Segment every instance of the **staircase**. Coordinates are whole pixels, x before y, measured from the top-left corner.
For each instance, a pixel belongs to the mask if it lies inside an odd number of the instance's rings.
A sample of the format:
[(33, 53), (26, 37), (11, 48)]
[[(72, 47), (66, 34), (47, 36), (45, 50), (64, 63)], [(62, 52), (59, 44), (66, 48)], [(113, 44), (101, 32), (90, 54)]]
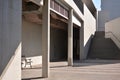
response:
[(120, 58), (120, 50), (119, 49), (115, 44), (110, 38), (105, 38), (104, 35), (105, 37), (105, 33), (103, 32), (96, 32), (95, 35), (92, 40), (90, 48), (88, 55), (88, 59), (113, 59), (111, 60), (115, 59), (113, 60), (119, 60)]

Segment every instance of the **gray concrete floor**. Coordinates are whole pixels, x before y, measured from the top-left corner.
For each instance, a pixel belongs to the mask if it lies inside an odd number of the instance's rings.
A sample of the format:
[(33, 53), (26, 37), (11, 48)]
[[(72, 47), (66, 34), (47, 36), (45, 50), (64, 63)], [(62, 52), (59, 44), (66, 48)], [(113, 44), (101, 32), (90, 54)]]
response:
[(48, 78), (41, 78), (41, 69), (40, 65), (34, 66), (34, 68), (32, 69), (23, 69), (22, 72), (22, 79), (25, 80), (120, 80), (120, 61), (108, 60), (86, 60), (82, 62), (76, 61), (75, 60), (74, 65), (73, 67), (67, 66), (67, 62), (54, 62), (50, 63), (50, 77)]

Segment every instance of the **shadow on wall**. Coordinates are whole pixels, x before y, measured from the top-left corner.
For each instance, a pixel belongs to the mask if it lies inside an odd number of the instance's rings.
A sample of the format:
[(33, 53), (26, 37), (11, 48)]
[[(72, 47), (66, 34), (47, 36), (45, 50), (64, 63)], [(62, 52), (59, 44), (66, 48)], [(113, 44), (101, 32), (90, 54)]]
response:
[(43, 77), (34, 77), (36, 78), (31, 78), (21, 79), (23, 80), (27, 80), (38, 79), (43, 79)]
[[(0, 80), (5, 79), (5, 80), (9, 78), (10, 77), (5, 77), (9, 75), (8, 74), (12, 73), (13, 74), (8, 76), (13, 77), (15, 75), (17, 75), (18, 78), (21, 72), (21, 43), (18, 44), (18, 41), (16, 44), (18, 45), (14, 45), (14, 47), (12, 44), (12, 47), (8, 46), (9, 48), (9, 52), (8, 50), (9, 54), (10, 55), (5, 54), (1, 55), (3, 56), (2, 61), (2, 66), (0, 66)], [(17, 71), (17, 73), (13, 72), (16, 71)]]
[(87, 59), (89, 54), (90, 48), (91, 50), (92, 39), (94, 35), (91, 35), (87, 41), (87, 42), (84, 47), (84, 59)]

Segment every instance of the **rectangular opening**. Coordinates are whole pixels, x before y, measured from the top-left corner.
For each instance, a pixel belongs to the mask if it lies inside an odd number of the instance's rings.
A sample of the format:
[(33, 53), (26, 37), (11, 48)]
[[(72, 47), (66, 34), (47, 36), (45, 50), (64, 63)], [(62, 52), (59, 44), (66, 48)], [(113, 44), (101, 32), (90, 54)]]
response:
[(75, 27), (74, 25), (73, 32), (73, 59), (75, 60), (79, 60), (80, 54), (80, 28), (79, 27)]

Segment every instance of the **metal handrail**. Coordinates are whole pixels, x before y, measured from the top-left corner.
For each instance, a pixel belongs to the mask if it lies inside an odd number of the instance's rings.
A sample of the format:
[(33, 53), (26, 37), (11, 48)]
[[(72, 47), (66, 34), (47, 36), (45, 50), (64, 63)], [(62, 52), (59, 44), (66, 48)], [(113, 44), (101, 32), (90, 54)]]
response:
[(104, 33), (111, 33), (114, 37), (115, 38), (117, 39), (120, 44), (120, 40), (112, 33), (114, 32), (109, 31)]

